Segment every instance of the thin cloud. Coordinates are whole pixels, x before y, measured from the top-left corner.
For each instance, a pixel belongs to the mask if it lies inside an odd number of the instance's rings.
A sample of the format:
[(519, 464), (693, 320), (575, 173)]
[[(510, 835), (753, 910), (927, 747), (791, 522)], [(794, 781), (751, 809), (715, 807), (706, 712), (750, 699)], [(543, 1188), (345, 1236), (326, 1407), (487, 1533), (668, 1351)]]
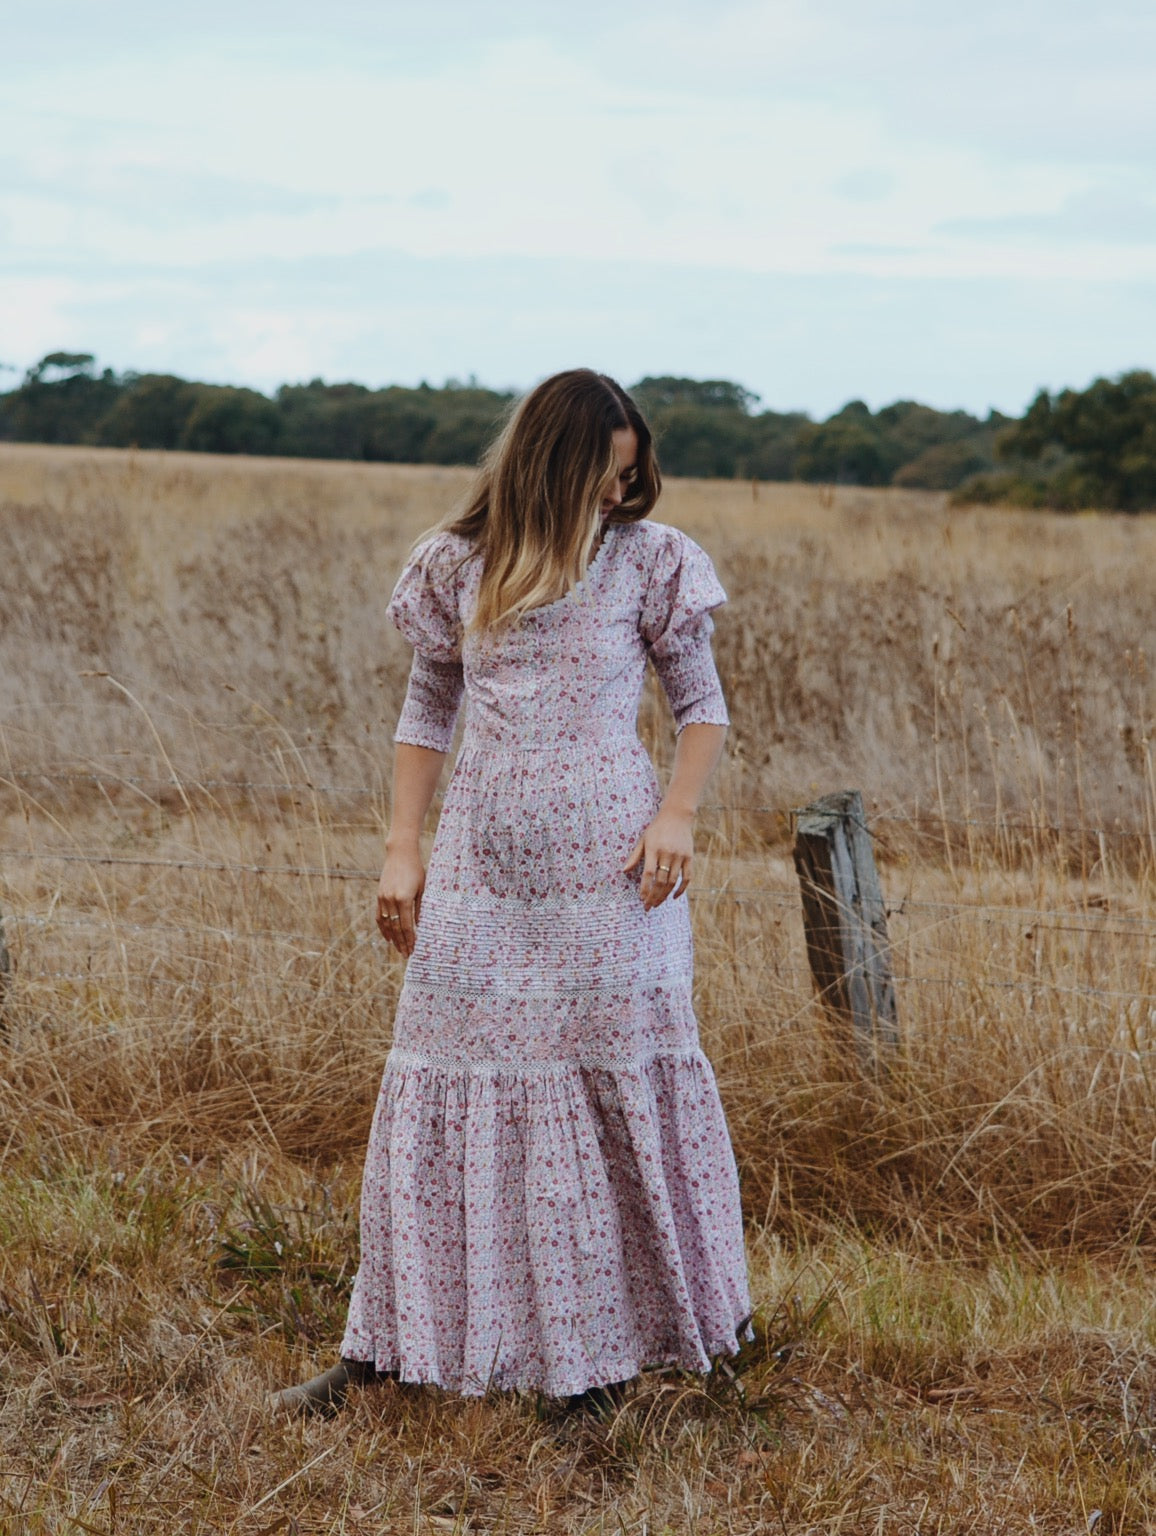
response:
[(1105, 190), (1095, 189), (1068, 197), (1061, 207), (1051, 212), (1014, 214), (991, 218), (966, 218), (944, 221), (937, 226), (937, 232), (947, 235), (987, 241), (1026, 240), (1054, 243), (1145, 245), (1156, 244), (1156, 204), (1142, 199), (1124, 196)]
[(842, 174), (834, 182), (833, 189), (837, 195), (854, 202), (877, 202), (887, 198), (896, 188), (896, 179), (893, 173), (878, 167), (858, 167)]
[(326, 212), (338, 207), (341, 200), (332, 195), (272, 183), (159, 164), (102, 164), (97, 161), (75, 161), (66, 165), (58, 161), (43, 168), (8, 157), (0, 160), (0, 184), (7, 198), (17, 194), (39, 201), (92, 209), (134, 223), (218, 221), (263, 214), (291, 216)]

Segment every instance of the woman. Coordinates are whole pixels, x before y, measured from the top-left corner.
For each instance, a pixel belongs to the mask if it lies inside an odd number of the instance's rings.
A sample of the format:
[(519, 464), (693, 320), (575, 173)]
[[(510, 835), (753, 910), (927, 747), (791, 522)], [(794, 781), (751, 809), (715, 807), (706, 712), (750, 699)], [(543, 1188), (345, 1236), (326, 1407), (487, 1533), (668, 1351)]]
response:
[[(691, 880), (694, 813), (722, 747), (728, 717), (710, 649), (711, 610), (726, 599), (706, 554), (678, 530), (646, 521), (661, 488), (649, 430), (632, 399), (609, 377), (577, 369), (551, 377), (525, 398), (486, 459), (467, 509), (415, 549), (395, 588), (388, 614), (416, 651), (398, 728), (392, 813), (377, 901), (379, 930), (409, 961), (367, 1153), (361, 1205), (361, 1259), (338, 1366), (277, 1398), (283, 1408), (306, 1409), (338, 1404), (350, 1382), (382, 1374), (475, 1395), (495, 1386), (576, 1398), (662, 1364), (706, 1372), (714, 1355), (735, 1351), (750, 1314), (735, 1165), (712, 1071), (700, 1049), (692, 1002), (692, 947), (685, 893)], [(673, 772), (664, 796), (635, 728), (647, 656), (655, 665), (679, 727)], [(444, 802), (427, 874), (418, 843), (465, 695), (465, 735)]]

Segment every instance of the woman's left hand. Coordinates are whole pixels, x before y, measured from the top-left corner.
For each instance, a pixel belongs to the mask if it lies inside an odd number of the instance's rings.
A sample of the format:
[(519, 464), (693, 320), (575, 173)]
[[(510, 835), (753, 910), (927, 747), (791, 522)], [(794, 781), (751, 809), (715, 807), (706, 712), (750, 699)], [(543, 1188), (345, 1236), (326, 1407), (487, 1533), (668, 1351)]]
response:
[(671, 809), (660, 809), (640, 837), (623, 869), (624, 874), (643, 862), (640, 892), (646, 910), (654, 910), (671, 895), (683, 896), (690, 882), (693, 853), (693, 817)]

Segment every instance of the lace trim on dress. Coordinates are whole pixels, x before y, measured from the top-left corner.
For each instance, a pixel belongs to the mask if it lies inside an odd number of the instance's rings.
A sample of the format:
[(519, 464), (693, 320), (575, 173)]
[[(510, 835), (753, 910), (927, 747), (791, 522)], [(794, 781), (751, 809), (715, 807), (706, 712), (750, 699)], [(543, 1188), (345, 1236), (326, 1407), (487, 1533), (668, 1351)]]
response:
[(710, 1068), (700, 1048), (660, 1049), (641, 1054), (584, 1054), (581, 1059), (504, 1061), (460, 1056), (448, 1053), (420, 1052), (393, 1048), (388, 1055), (385, 1069), (429, 1069), (470, 1076), (523, 1078), (530, 1077), (573, 1077), (587, 1071), (642, 1072), (661, 1059), (677, 1064), (702, 1064)]

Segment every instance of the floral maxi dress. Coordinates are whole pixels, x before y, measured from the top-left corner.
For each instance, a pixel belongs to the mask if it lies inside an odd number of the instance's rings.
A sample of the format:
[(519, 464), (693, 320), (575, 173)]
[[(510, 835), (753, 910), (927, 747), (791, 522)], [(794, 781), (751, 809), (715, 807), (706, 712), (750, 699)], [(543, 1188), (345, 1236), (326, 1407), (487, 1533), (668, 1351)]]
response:
[(710, 648), (711, 610), (726, 599), (708, 556), (679, 530), (648, 521), (610, 525), (582, 584), (493, 636), (464, 635), (481, 568), (464, 538), (443, 532), (420, 544), (398, 580), (388, 614), (416, 651), (395, 740), (449, 751), (463, 692), (467, 721), (429, 861), (415, 951), (409, 959), (367, 1153), (361, 1200), (361, 1257), (341, 1353), (413, 1382), (430, 1382), (469, 1395), (497, 1386), (572, 1395), (663, 1363), (705, 1372), (713, 1355), (735, 1351), (750, 1309), (735, 1163), (712, 1069), (701, 1051), (692, 1001), (692, 950), (687, 901), (670, 899), (647, 913), (639, 896), (640, 869), (621, 869), (662, 799), (653, 765), (636, 732), (647, 656), (654, 664), (679, 726), (728, 719)]

